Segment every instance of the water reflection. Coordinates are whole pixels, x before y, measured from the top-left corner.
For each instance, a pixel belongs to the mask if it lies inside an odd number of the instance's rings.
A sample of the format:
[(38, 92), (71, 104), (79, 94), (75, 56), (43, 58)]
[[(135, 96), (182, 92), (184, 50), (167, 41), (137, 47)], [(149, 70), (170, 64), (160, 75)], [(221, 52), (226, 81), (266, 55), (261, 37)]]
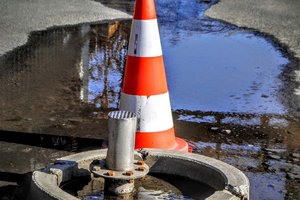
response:
[[(211, 143), (195, 142), (194, 147), (195, 151), (202, 154), (211, 156), (233, 165), (244, 171), (249, 178), (251, 187), (250, 188), (251, 198), (256, 199), (284, 199), (286, 195), (288, 187), (287, 188), (286, 184), (291, 181), (286, 178), (290, 172), (291, 173), (288, 169), (284, 167), (284, 163), (288, 161), (284, 152), (280, 152), (276, 150), (276, 153), (266, 149), (259, 144), (252, 145), (248, 144), (229, 144)], [(285, 149), (287, 147), (283, 146), (281, 147)]]
[(88, 89), (89, 81), (89, 46), (90, 42), (89, 35), (86, 33), (89, 33), (90, 29), (90, 26), (88, 25), (82, 25), (80, 33), (82, 38), (83, 37), (84, 39), (85, 35), (87, 37), (83, 44), (81, 48), (81, 53), (79, 65), (79, 76), (82, 82), (82, 85), (80, 91), (80, 99), (85, 102), (89, 102), (89, 87)]
[(280, 128), (288, 127), (290, 118), (288, 116), (284, 115), (279, 115), (261, 114), (263, 115), (255, 114), (236, 113), (214, 112), (203, 112), (195, 111), (197, 112), (181, 110), (178, 110), (175, 112), (179, 114), (177, 120), (192, 122), (199, 123), (206, 123), (218, 125), (225, 124), (231, 124), (247, 126), (251, 126), (272, 127), (282, 127)]
[[(104, 109), (113, 108), (117, 108), (119, 98), (120, 88), (127, 50), (128, 35), (118, 30), (120, 25), (120, 21), (115, 21), (101, 26), (93, 27), (93, 34), (88, 34), (91, 29), (88, 25), (80, 27), (82, 36), (85, 40), (81, 48), (81, 58), (79, 64), (79, 76), (83, 82), (80, 90), (80, 99), (84, 102), (88, 102), (93, 103), (96, 107)], [(126, 26), (126, 22), (121, 25)]]

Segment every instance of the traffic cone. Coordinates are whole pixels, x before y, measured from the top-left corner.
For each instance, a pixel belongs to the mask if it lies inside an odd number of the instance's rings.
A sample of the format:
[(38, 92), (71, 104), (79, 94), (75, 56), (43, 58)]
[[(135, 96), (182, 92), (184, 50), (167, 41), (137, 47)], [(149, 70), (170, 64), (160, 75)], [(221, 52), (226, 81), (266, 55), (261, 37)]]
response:
[(137, 123), (136, 141), (135, 148), (154, 148), (183, 151), (188, 152), (188, 144), (182, 139), (175, 137), (172, 115), (166, 79), (158, 26), (155, 7), (154, 0), (136, 0), (135, 5), (134, 17), (132, 24), (127, 59), (120, 102), (120, 110), (125, 110), (136, 113), (138, 118)]

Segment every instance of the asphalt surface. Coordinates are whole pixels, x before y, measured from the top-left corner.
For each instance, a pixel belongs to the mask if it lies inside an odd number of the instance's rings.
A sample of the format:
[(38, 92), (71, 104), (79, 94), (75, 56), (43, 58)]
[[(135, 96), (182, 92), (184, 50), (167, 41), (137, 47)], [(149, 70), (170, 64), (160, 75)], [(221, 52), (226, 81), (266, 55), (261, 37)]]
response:
[(44, 0), (1, 0), (0, 11), (1, 15), (0, 20), (0, 56), (13, 49), (26, 43), (28, 39), (28, 35), (33, 31), (42, 30), (51, 27), (56, 26), (76, 24), (88, 22), (95, 22), (108, 19), (121, 18), (128, 18), (132, 16), (114, 9), (109, 8), (97, 2), (89, 0), (50, 0), (52, 1)]
[(300, 58), (300, 12), (300, 0), (252, 0), (220, 0), (220, 2), (211, 7), (206, 13), (207, 16), (225, 21), (236, 25), (242, 27), (253, 28), (258, 30), (272, 35), (276, 37), (281, 42), (289, 47), (292, 52), (294, 52), (296, 57)]

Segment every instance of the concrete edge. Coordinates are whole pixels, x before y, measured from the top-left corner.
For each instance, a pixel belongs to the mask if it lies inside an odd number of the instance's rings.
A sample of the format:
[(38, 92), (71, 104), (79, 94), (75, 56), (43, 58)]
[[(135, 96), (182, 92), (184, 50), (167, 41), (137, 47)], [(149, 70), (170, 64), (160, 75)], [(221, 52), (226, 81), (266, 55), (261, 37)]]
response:
[(57, 176), (53, 174), (49, 174), (42, 171), (36, 171), (34, 172), (33, 172), (29, 195), (28, 199), (33, 200), (42, 200), (40, 199), (47, 200), (79, 200), (79, 199), (65, 192), (60, 189), (57, 180)]
[[(173, 174), (174, 174), (189, 178), (192, 177), (187, 173), (197, 173), (197, 177), (201, 178), (201, 168), (216, 172), (218, 178), (222, 177), (225, 187), (221, 190), (216, 191), (213, 195), (207, 198), (208, 200), (221, 199), (249, 199), (249, 180), (241, 171), (232, 166), (212, 158), (196, 154), (187, 153), (154, 149), (142, 149), (135, 153), (144, 158), (145, 162), (150, 166), (150, 173), (157, 169), (161, 172), (168, 173), (170, 169), (167, 164), (174, 165), (174, 161), (177, 166), (173, 168)], [(73, 200), (77, 200), (79, 199), (65, 192), (59, 188), (59, 184), (69, 180), (73, 177), (87, 176), (91, 176), (89, 169), (92, 160), (105, 158), (106, 156), (107, 149), (100, 150), (96, 150), (84, 152), (60, 158), (54, 165), (50, 166), (43, 170), (33, 172), (31, 186), (30, 199), (40, 199), (51, 200), (56, 199)], [(193, 170), (182, 170), (192, 165), (194, 166)], [(197, 180), (201, 181), (202, 179)]]
[[(214, 171), (219, 173), (219, 175), (223, 177), (225, 182), (225, 187), (222, 192), (227, 194), (229, 193), (233, 195), (239, 199), (242, 197), (249, 199), (250, 197), (250, 187), (249, 189), (250, 184), (249, 180), (243, 172), (236, 168), (226, 163), (213, 158), (208, 157), (197, 154), (187, 153), (175, 151), (168, 151), (156, 149), (141, 149), (140, 152), (145, 157), (162, 157), (175, 159), (179, 159), (184, 161), (188, 161), (192, 163), (196, 163), (211, 169)], [(219, 196), (221, 191), (217, 191), (215, 194), (207, 199), (216, 199), (215, 195)], [(187, 176), (187, 171), (181, 170), (181, 176)], [(187, 177), (192, 179), (196, 177), (194, 177)], [(222, 194), (226, 196), (228, 195)]]

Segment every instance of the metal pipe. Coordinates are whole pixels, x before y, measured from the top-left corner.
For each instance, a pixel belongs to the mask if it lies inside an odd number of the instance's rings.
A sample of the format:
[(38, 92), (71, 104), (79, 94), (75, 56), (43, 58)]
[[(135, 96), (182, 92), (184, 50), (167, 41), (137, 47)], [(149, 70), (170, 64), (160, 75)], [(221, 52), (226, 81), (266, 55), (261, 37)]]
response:
[(106, 160), (106, 167), (111, 170), (122, 171), (133, 170), (134, 153), (136, 125), (136, 114), (126, 111), (113, 111), (108, 114), (109, 119), (108, 120), (109, 135), (108, 140), (108, 148)]

